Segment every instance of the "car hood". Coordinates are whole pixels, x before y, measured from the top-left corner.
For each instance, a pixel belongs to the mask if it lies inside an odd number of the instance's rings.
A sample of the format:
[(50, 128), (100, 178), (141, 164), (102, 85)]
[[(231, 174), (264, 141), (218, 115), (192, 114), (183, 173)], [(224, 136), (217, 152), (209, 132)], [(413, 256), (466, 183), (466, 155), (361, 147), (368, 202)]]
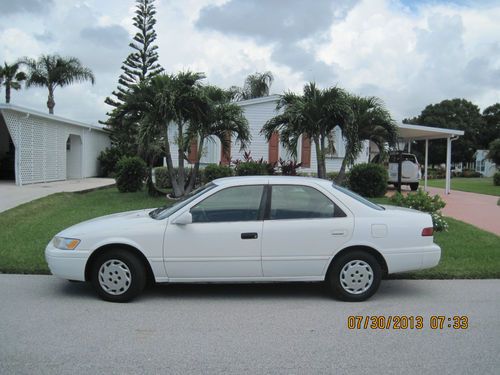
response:
[(76, 238), (90, 234), (112, 232), (116, 233), (118, 228), (120, 232), (125, 232), (127, 228), (132, 228), (138, 224), (147, 221), (154, 220), (148, 214), (154, 209), (142, 209), (144, 210), (139, 210), (123, 212), (99, 217), (82, 222), (67, 228), (57, 234), (57, 236)]

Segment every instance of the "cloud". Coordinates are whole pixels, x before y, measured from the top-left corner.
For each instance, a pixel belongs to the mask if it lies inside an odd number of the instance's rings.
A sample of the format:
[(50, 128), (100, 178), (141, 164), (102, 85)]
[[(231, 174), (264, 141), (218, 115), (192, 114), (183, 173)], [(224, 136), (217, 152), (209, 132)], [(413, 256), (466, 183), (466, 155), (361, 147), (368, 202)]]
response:
[(263, 43), (272, 47), (272, 60), (277, 63), (282, 64), (303, 75), (305, 79), (331, 82), (336, 73), (334, 65), (328, 65), (315, 59), (314, 51), (306, 49), (310, 42), (324, 39), (324, 35), (334, 21), (345, 16), (350, 8), (355, 5), (357, 1), (345, 1), (317, 0), (313, 2), (305, 2), (301, 0), (290, 0), (285, 3), (278, 0), (265, 1), (261, 0), (232, 0), (219, 6), (207, 6), (201, 10), (196, 26), (202, 30), (214, 30), (218, 32), (255, 40), (259, 43)]
[(103, 46), (108, 48), (121, 49), (123, 46), (128, 44), (129, 38), (128, 32), (120, 25), (111, 25), (109, 26), (105, 26), (87, 27), (83, 28), (80, 32), (80, 36), (98, 46)]
[[(155, 2), (160, 62), (167, 72), (186, 70), (201, 71), (207, 74), (206, 82), (224, 87), (242, 85), (246, 76), (257, 71), (271, 70), (275, 77), (271, 93), (280, 93), (286, 90), (301, 91), (306, 81), (313, 80), (325, 87), (337, 84), (359, 95), (375, 95), (382, 98), (397, 119), (416, 115), (428, 104), (455, 97), (464, 97), (483, 108), (500, 100), (500, 44), (497, 39), (500, 34), (500, 3), (489, 0), (479, 2), (470, 0), (447, 1), (371, 0), (346, 1), (318, 0), (307, 2), (300, 0), (201, 0), (167, 1)], [(96, 74), (96, 85), (84, 83), (56, 89), (56, 113), (79, 120), (93, 122), (104, 119), (108, 109), (103, 100), (116, 88), (122, 62), (131, 51), (128, 45), (136, 31), (131, 19), (134, 15), (134, 1), (112, 0), (87, 0), (83, 1), (52, 0), (31, 7), (29, 11), (11, 11), (31, 3), (26, 1), (14, 2), (8, 14), (4, 12), (0, 29), (0, 63), (26, 55), (36, 57), (45, 52), (77, 57)], [(13, 93), (13, 103), (46, 111), (46, 89), (30, 88)], [(7, 1), (1, 1), (0, 9), (10, 6)]]
[(38, 14), (47, 12), (53, 5), (53, 0), (16, 0), (12, 1), (0, 1), (0, 15), (8, 15), (18, 13), (29, 13)]

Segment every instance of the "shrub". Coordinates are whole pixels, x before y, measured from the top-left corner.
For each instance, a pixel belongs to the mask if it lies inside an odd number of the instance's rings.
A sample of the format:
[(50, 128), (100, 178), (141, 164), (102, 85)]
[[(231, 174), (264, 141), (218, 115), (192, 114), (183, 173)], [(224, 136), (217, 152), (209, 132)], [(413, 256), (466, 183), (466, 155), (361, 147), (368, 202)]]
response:
[(463, 170), (460, 176), (466, 178), (474, 178), (481, 177), (481, 173), (473, 170)]
[(500, 172), (496, 172), (493, 177), (493, 182), (495, 186), (500, 186)]
[(135, 192), (142, 189), (143, 184), (147, 173), (147, 168), (145, 162), (141, 158), (137, 157), (122, 157), (118, 162), (116, 168), (116, 179), (117, 187), (120, 192)]
[(112, 148), (107, 148), (99, 154), (98, 158), (97, 158), (100, 164), (100, 176), (105, 177), (114, 177), (116, 170), (116, 165), (123, 155), (121, 153), (116, 147), (110, 147)]
[(337, 177), (339, 174), (339, 172), (327, 172), (327, 179), (330, 180), (334, 181)]
[(350, 171), (349, 176), (349, 186), (351, 190), (365, 197), (379, 197), (384, 196), (387, 190), (388, 179), (386, 170), (382, 165), (369, 163), (355, 165)]
[(211, 181), (219, 178), (228, 177), (232, 176), (233, 172), (231, 168), (229, 166), (223, 165), (212, 164), (208, 164), (202, 171), (200, 171), (202, 174), (201, 180), (202, 178), (203, 183), (207, 183)]
[(271, 163), (264, 161), (262, 157), (258, 161), (253, 160), (250, 152), (245, 152), (243, 156), (243, 160), (236, 160), (232, 162), (235, 166), (235, 175), (239, 176), (256, 175), (274, 175), (276, 171), (276, 163)]
[(244, 162), (240, 162), (235, 165), (235, 174), (238, 176), (261, 175), (265, 175), (269, 174), (268, 171), (268, 163), (260, 163), (256, 161), (248, 161)]
[(302, 164), (292, 160), (285, 161), (280, 158), (279, 161), (281, 173), (282, 175), (295, 176), (297, 175), (297, 169), (301, 167)]
[(390, 202), (395, 205), (414, 209), (431, 214), (434, 228), (437, 231), (448, 230), (448, 225), (444, 218), (443, 218), (440, 210), (445, 207), (445, 203), (439, 195), (430, 196), (429, 194), (420, 189), (415, 193), (409, 193), (405, 196), (398, 192), (390, 198)]
[(172, 187), (171, 181), (170, 178), (167, 167), (157, 167), (155, 168), (154, 169), (155, 181), (155, 185), (157, 188), (164, 189), (171, 189)]

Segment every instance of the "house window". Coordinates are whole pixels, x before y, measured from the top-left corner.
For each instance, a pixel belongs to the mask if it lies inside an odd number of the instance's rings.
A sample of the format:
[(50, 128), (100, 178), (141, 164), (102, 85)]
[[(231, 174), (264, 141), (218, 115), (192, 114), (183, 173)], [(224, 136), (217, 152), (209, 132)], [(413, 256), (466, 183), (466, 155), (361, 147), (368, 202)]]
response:
[(66, 150), (69, 151), (71, 150), (71, 140), (69, 136), (68, 139), (66, 143)]

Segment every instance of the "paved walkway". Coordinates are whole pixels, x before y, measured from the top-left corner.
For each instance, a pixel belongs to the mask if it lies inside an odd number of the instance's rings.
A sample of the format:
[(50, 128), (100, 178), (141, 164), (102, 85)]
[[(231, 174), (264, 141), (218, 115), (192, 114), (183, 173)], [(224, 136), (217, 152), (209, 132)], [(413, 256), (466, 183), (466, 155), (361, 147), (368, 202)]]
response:
[(488, 195), (452, 190), (450, 195), (444, 194), (444, 189), (428, 187), (429, 194), (434, 195), (439, 194), (447, 204), (442, 211), (444, 215), (463, 221), (490, 232), (500, 235), (500, 206), (497, 204), (499, 197)]
[(85, 179), (79, 179), (60, 181), (47, 183), (29, 184), (31, 185), (17, 186), (14, 182), (6, 181), (0, 181), (0, 212), (4, 211), (17, 206), (48, 195), (59, 192), (71, 192), (82, 191), (107, 186), (113, 185), (116, 180), (109, 178), (87, 178)]

